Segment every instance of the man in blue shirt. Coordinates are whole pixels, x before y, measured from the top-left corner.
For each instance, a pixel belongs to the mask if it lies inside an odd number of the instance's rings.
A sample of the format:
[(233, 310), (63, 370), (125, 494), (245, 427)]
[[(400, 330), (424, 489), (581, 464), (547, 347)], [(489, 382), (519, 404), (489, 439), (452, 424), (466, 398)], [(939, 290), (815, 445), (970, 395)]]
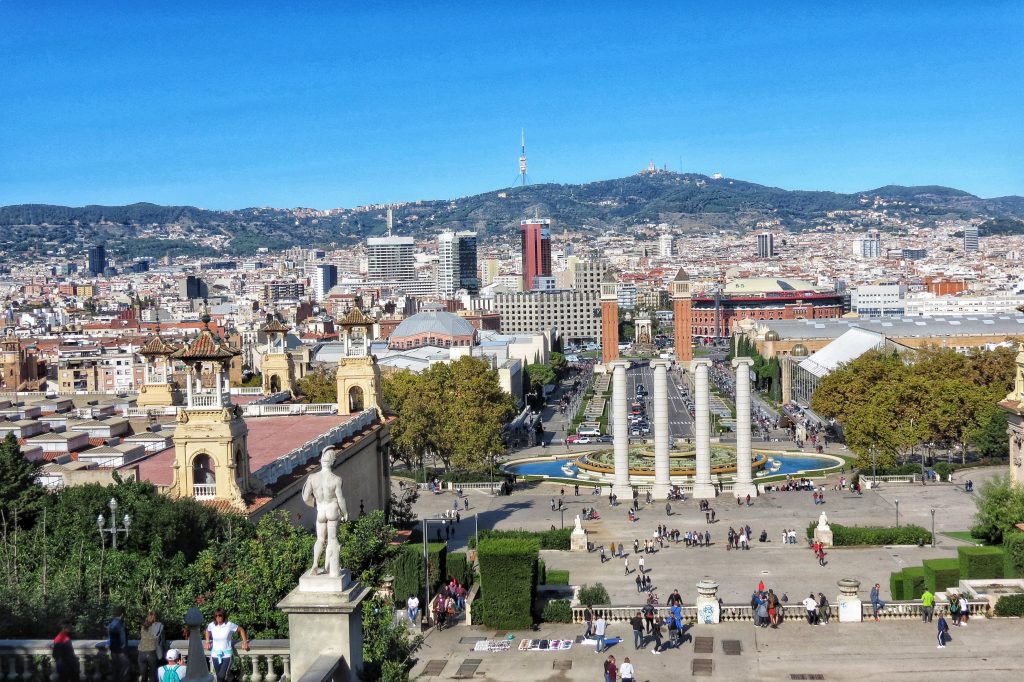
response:
[(130, 664), (127, 652), (127, 633), (123, 623), (124, 611), (123, 607), (118, 606), (113, 609), (113, 617), (107, 628), (108, 638), (106, 643), (111, 659), (111, 669), (113, 682), (126, 682)]

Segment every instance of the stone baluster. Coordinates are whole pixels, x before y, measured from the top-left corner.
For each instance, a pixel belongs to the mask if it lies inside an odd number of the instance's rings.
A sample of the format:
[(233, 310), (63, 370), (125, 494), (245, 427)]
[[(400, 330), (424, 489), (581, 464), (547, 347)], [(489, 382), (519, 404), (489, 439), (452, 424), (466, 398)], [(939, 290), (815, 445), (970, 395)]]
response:
[(276, 670), (275, 663), (275, 657), (271, 655), (266, 656), (267, 666), (267, 672), (265, 678), (265, 682), (277, 682), (280, 678)]
[[(262, 671), (260, 665), (262, 657), (259, 654), (248, 654), (248, 659), (251, 665), (252, 673), (251, 672), (250, 682), (263, 682), (265, 676)], [(268, 659), (268, 667), (272, 664)]]
[(21, 677), (22, 682), (30, 682), (34, 676), (35, 672), (34, 667), (34, 657), (30, 654), (23, 655), (23, 667)]
[(291, 676), (290, 663), (290, 655), (286, 653), (281, 655), (282, 663), (282, 678), (283, 682), (292, 682)]
[(696, 474), (693, 489), (693, 497), (700, 499), (708, 499), (716, 497), (716, 491), (711, 479), (710, 434), (710, 402), (709, 371), (712, 362), (706, 358), (692, 360), (695, 385), (694, 397), (695, 401), (695, 456)]

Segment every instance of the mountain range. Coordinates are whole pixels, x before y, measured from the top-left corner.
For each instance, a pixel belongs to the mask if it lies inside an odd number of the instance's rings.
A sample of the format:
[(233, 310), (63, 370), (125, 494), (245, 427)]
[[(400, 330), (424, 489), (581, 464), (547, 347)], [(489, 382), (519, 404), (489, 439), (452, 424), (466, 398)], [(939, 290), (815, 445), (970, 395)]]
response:
[[(745, 231), (767, 221), (789, 231), (819, 229), (838, 222), (854, 228), (886, 227), (878, 213), (928, 227), (940, 219), (961, 218), (999, 219), (1002, 232), (1024, 232), (1024, 196), (981, 198), (964, 191), (940, 186), (889, 186), (848, 194), (823, 191), (787, 190), (734, 179), (660, 171), (649, 171), (623, 178), (574, 185), (554, 184), (525, 185), (460, 198), (402, 203), (394, 206), (394, 234), (428, 238), (443, 230), (475, 230), (483, 236), (514, 236), (522, 218), (544, 217), (553, 219), (556, 228), (592, 234), (623, 231), (637, 226), (665, 223), (678, 232)], [(88, 243), (106, 242), (108, 251), (124, 256), (250, 254), (262, 247), (275, 251), (293, 246), (342, 246), (385, 233), (384, 206), (318, 211), (311, 209), (249, 208), (228, 211), (138, 203), (125, 206), (64, 206), (29, 204), (0, 207), (0, 250), (7, 256), (29, 253), (75, 253)]]

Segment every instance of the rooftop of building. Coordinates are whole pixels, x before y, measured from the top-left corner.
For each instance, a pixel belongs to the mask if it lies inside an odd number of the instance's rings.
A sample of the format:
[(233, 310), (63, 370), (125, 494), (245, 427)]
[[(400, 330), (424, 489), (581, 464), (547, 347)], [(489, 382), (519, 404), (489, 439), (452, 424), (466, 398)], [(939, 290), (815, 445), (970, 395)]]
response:
[(443, 311), (427, 311), (415, 314), (405, 319), (392, 331), (391, 336), (399, 338), (420, 336), (426, 334), (435, 334), (447, 336), (473, 336), (476, 330), (468, 321), (457, 315)]
[(755, 278), (741, 278), (728, 281), (722, 292), (727, 295), (740, 294), (750, 294), (796, 292), (823, 292), (827, 290), (812, 283), (791, 278), (776, 278), (759, 277)]
[(758, 321), (757, 327), (760, 332), (775, 331), (782, 341), (837, 338), (852, 328), (866, 329), (891, 337), (918, 338), (990, 335), (1024, 336), (1024, 315), (983, 315), (920, 317), (904, 318), (898, 317), (797, 320)]

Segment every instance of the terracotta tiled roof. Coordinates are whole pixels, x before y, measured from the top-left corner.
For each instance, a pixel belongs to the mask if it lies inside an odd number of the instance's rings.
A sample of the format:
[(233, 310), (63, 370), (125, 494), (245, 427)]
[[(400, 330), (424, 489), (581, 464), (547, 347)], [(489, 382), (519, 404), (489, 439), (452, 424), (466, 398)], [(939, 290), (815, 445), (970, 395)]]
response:
[(287, 333), (291, 328), (283, 323), (275, 317), (272, 317), (260, 330), (261, 332), (268, 333)]
[(184, 360), (227, 360), (239, 354), (239, 351), (218, 340), (209, 329), (205, 328), (199, 334), (197, 338), (173, 353), (172, 357)]
[(164, 341), (159, 334), (149, 338), (139, 350), (139, 354), (146, 356), (171, 355), (178, 349), (176, 347)]
[(354, 306), (350, 312), (343, 318), (339, 321), (341, 325), (368, 325), (374, 323), (374, 319), (367, 316), (363, 312), (358, 306)]

